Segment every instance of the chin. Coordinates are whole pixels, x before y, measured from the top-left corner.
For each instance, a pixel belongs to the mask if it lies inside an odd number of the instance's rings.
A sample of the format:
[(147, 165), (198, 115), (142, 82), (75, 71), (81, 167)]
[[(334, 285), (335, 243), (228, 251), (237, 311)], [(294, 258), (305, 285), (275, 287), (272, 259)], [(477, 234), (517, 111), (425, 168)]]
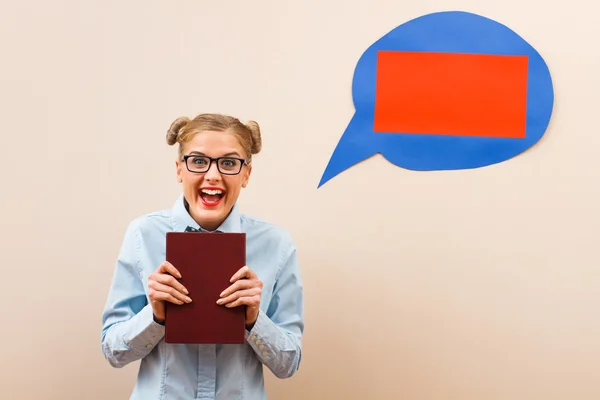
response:
[(230, 210), (229, 209), (225, 200), (225, 196), (218, 199), (205, 199), (201, 196), (199, 196), (195, 209), (199, 224), (205, 228), (205, 229), (212, 230), (216, 229), (226, 218)]
[(226, 211), (224, 209), (218, 210), (208, 210), (201, 206), (197, 207), (194, 211), (196, 212), (192, 216), (200, 226), (204, 229), (211, 231), (216, 230), (223, 222), (226, 219), (227, 215)]

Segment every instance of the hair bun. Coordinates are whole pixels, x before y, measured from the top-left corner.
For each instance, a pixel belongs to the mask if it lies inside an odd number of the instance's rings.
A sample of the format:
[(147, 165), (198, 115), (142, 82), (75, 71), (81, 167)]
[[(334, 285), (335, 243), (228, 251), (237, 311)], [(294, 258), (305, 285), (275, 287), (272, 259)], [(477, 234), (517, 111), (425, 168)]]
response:
[(179, 117), (172, 123), (166, 135), (166, 140), (169, 145), (173, 145), (176, 143), (181, 130), (191, 121), (188, 117)]
[(256, 154), (260, 152), (262, 147), (262, 141), (260, 129), (259, 124), (255, 121), (248, 121), (246, 125), (251, 134), (252, 142), (251, 150), (251, 154)]

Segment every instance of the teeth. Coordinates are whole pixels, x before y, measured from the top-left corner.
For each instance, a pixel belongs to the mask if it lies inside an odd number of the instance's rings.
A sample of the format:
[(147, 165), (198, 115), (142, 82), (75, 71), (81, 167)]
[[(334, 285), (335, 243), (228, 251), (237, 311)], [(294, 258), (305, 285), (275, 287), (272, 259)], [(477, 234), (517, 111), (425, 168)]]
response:
[(202, 193), (204, 193), (210, 195), (218, 195), (222, 194), (222, 191), (220, 190), (212, 190), (202, 189)]

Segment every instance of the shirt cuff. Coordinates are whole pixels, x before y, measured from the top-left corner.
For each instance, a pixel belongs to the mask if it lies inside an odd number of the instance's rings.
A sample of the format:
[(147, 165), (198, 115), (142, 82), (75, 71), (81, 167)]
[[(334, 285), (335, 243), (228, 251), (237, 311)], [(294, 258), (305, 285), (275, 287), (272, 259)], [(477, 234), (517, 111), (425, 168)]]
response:
[(165, 326), (154, 321), (152, 306), (148, 303), (134, 318), (135, 321), (126, 341), (126, 344), (137, 354), (142, 356), (146, 354), (164, 337), (165, 331)]
[(279, 331), (276, 326), (262, 311), (259, 311), (258, 317), (252, 329), (245, 332), (246, 339), (261, 360), (266, 361), (275, 355), (279, 347), (277, 341), (279, 337)]

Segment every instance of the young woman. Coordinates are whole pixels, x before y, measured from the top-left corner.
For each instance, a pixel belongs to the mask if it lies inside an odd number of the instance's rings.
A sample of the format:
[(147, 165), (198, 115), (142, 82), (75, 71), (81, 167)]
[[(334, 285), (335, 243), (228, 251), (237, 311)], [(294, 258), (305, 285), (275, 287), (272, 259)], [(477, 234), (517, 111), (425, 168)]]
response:
[[(177, 179), (182, 185), (182, 193), (171, 208), (144, 215), (131, 222), (125, 234), (102, 318), (102, 350), (111, 366), (122, 367), (134, 361), (141, 360), (137, 381), (130, 399), (183, 399), (250, 400), (267, 399), (263, 377), (263, 364), (278, 378), (289, 378), (299, 369), (303, 329), (303, 287), (294, 243), (285, 231), (269, 223), (241, 214), (236, 204), (240, 192), (248, 183), (252, 170), (252, 155), (260, 151), (262, 142), (258, 124), (252, 121), (246, 124), (233, 117), (213, 114), (202, 114), (191, 120), (183, 116), (173, 122), (167, 134), (167, 143), (180, 145), (176, 162)], [(182, 232), (192, 228), (203, 231), (246, 232), (247, 262), (232, 278), (232, 285), (216, 300), (222, 307), (236, 307), (246, 305), (246, 343), (242, 345), (194, 345), (164, 343), (165, 301), (180, 305), (194, 300), (178, 280), (181, 276), (176, 266), (165, 261), (166, 233), (170, 231)]]

